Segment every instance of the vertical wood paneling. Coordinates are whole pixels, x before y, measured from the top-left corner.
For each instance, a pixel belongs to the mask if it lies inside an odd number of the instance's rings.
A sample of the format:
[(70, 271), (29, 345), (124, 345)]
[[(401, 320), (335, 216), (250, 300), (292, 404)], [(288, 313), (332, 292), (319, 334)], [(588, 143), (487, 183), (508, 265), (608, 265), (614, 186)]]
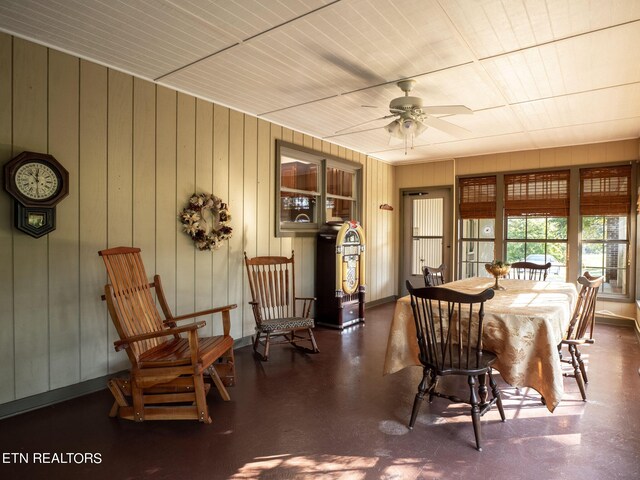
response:
[[(244, 150), (243, 183), (244, 187), (243, 198), (243, 224), (244, 242), (243, 249), (250, 258), (256, 256), (257, 248), (257, 186), (258, 182), (257, 171), (258, 167), (257, 148), (258, 124), (256, 117), (244, 115)], [(254, 324), (251, 307), (248, 303), (250, 296), (248, 280), (244, 265), (241, 264), (241, 275), (243, 282), (243, 299), (242, 303), (243, 333), (253, 331)]]
[(228, 191), (229, 206), (235, 219), (233, 223), (236, 227), (233, 235), (229, 242), (229, 254), (228, 258), (229, 268), (229, 297), (233, 302), (238, 304), (238, 308), (232, 311), (232, 323), (231, 328), (232, 336), (240, 337), (244, 333), (242, 329), (243, 325), (242, 316), (244, 303), (243, 292), (243, 281), (244, 275), (242, 257), (244, 246), (244, 212), (243, 205), (244, 187), (243, 183), (244, 125), (244, 115), (231, 109), (229, 119), (229, 185), (234, 186)]
[[(36, 239), (14, 229), (14, 285), (16, 382), (16, 397), (21, 398), (48, 389), (49, 385), (48, 305), (48, 263), (47, 236)], [(24, 150), (46, 152), (48, 147), (47, 140), (47, 49), (19, 39), (14, 39), (13, 86), (13, 133), (14, 155)]]
[(269, 149), (269, 164), (270, 172), (275, 172), (269, 175), (269, 231), (270, 235), (269, 244), (269, 255), (280, 256), (281, 254), (282, 243), (281, 238), (276, 237), (276, 218), (279, 207), (279, 200), (276, 193), (276, 170), (277, 166), (276, 155), (276, 141), (282, 139), (282, 127), (278, 125), (270, 124), (271, 138)]
[[(11, 225), (11, 198), (7, 195), (0, 195), (0, 259), (0, 286), (0, 306), (0, 365), (0, 403), (4, 403), (15, 399), (14, 344), (14, 322), (13, 299), (14, 293), (13, 270), (13, 237)], [(12, 158), (12, 78), (13, 74), (12, 63), (12, 37), (0, 32), (0, 65), (4, 66), (0, 70), (0, 164), (3, 165)]]
[[(113, 353), (114, 331), (100, 296), (107, 279), (98, 251), (110, 245), (140, 246), (148, 275), (161, 274), (169, 306), (177, 313), (229, 303), (240, 305), (232, 315), (232, 335), (237, 338), (252, 334), (254, 319), (248, 307), (242, 252), (246, 249), (250, 255), (289, 255), (295, 248), (298, 295), (314, 295), (316, 237), (276, 237), (275, 142), (276, 138), (364, 164), (363, 217), (369, 243), (369, 279), (375, 279), (367, 297), (369, 301), (387, 295), (388, 277), (394, 269), (378, 262), (389, 263), (393, 223), (377, 211), (378, 198), (391, 187), (393, 169), (365, 156), (312, 137), (195, 98), (73, 57), (0, 34), (0, 161), (4, 162), (22, 150), (50, 151), (70, 171), (70, 194), (58, 207), (58, 230), (36, 241), (10, 228), (8, 197), (0, 195), (0, 273), (0, 302), (0, 403), (101, 376), (128, 366), (124, 353)], [(181, 229), (177, 216), (195, 190), (211, 192), (229, 203), (235, 235), (216, 252), (199, 252)], [(221, 333), (220, 321), (213, 320), (202, 334)]]
[(134, 78), (133, 93), (133, 235), (133, 245), (142, 249), (141, 253), (148, 275), (153, 275), (156, 271), (156, 244), (155, 240), (156, 228), (156, 213), (155, 209), (156, 187), (156, 167), (155, 162), (156, 148), (156, 87), (152, 83)]
[[(120, 72), (109, 70), (108, 78), (107, 165), (107, 242), (109, 247), (132, 245), (133, 237), (133, 162), (132, 153), (133, 131), (133, 77)], [(109, 347), (109, 373), (115, 373), (128, 367), (128, 361), (127, 357)], [(119, 337), (113, 323), (109, 321), (109, 345), (111, 346)]]
[(108, 175), (108, 243), (109, 247), (121, 246), (130, 246), (132, 242), (133, 204), (132, 193), (133, 189), (132, 164), (133, 116), (132, 106), (133, 80), (131, 76), (116, 71), (110, 70), (108, 74), (108, 136), (107, 141), (108, 163), (107, 167)]
[[(388, 233), (391, 225), (390, 222), (391, 212), (379, 209), (379, 205), (385, 203), (392, 203), (388, 197), (389, 167), (387, 164), (381, 164), (382, 171), (381, 180), (381, 188), (378, 194), (378, 204), (377, 209), (380, 213), (380, 220), (379, 224), (382, 235), (381, 258), (379, 265), (388, 265), (389, 238)], [(387, 291), (389, 283), (389, 278), (391, 274), (391, 270), (384, 270), (380, 269), (382, 274), (382, 284), (378, 297), (381, 298), (388, 296)]]
[(374, 192), (377, 182), (376, 176), (377, 170), (376, 166), (377, 162), (369, 157), (368, 165), (369, 175), (367, 179), (367, 188), (368, 194), (366, 202), (369, 213), (369, 227), (367, 227), (367, 237), (368, 243), (367, 254), (369, 265), (367, 269), (368, 277), (369, 299), (373, 299), (377, 298), (378, 290), (376, 263), (376, 258), (378, 249), (376, 228), (377, 218), (377, 212), (374, 207), (375, 201)]
[(49, 262), (50, 374), (51, 381), (50, 388), (55, 389), (78, 382), (80, 378), (80, 362), (79, 259), (78, 251), (79, 231), (79, 60), (75, 57), (54, 51), (49, 51), (49, 105), (48, 120), (49, 152), (69, 171), (69, 195), (56, 208), (56, 230), (49, 235)]
[[(161, 276), (165, 294), (169, 305), (175, 314), (176, 308), (176, 241), (178, 229), (177, 220), (178, 211), (176, 189), (176, 139), (177, 127), (176, 123), (177, 99), (176, 92), (158, 85), (156, 92), (156, 195), (155, 199), (156, 213), (156, 273)], [(147, 271), (148, 276), (154, 273)]]
[(257, 206), (256, 215), (257, 229), (256, 236), (257, 246), (256, 255), (269, 255), (270, 231), (270, 225), (273, 225), (275, 216), (270, 216), (270, 203), (273, 203), (273, 195), (270, 194), (270, 183), (275, 182), (274, 175), (271, 175), (270, 162), (270, 123), (259, 119), (257, 127)]
[[(195, 159), (195, 187), (197, 192), (213, 193), (213, 104), (199, 99), (196, 102), (196, 119), (195, 126), (196, 130)], [(212, 307), (212, 255), (219, 252), (196, 252), (195, 275), (196, 282), (195, 287), (195, 310), (199, 311)], [(211, 315), (198, 318), (207, 322), (206, 326), (199, 331), (199, 335), (213, 335), (213, 320)]]
[(114, 347), (108, 343), (108, 326), (111, 322), (104, 306), (100, 299), (102, 289), (107, 280), (105, 270), (97, 252), (107, 246), (107, 69), (89, 62), (80, 61), (80, 133), (79, 210), (80, 234), (79, 246), (80, 256), (80, 305), (81, 379), (86, 380), (107, 374), (109, 354)]
[[(195, 98), (178, 92), (177, 105), (177, 155), (176, 162), (177, 208), (174, 212), (174, 228), (178, 230), (179, 224), (177, 216), (180, 210), (186, 206), (188, 200), (195, 191)], [(176, 244), (176, 314), (195, 312), (195, 268), (196, 254), (199, 262), (208, 256), (208, 252), (201, 252), (194, 248), (193, 241), (181, 231)]]
[[(213, 178), (213, 193), (229, 204), (229, 108), (214, 105), (214, 130), (213, 149), (214, 153)], [(213, 304), (218, 305), (224, 305), (238, 301), (235, 299), (231, 299), (229, 295), (229, 242), (224, 242), (220, 249), (214, 252), (212, 261), (214, 274), (213, 283)], [(231, 210), (231, 225), (233, 229), (233, 237), (241, 235), (241, 229), (238, 222), (242, 220), (235, 211)], [(217, 321), (213, 323), (214, 333), (219, 334), (222, 330), (221, 322)], [(242, 309), (242, 304), (237, 306)]]
[[(294, 241), (292, 237), (282, 237), (280, 243), (281, 255), (288, 257), (290, 256), (291, 252), (295, 248)], [(294, 132), (288, 128), (282, 127), (282, 139), (284, 142), (295, 143), (294, 138)], [(275, 204), (275, 208), (279, 208), (279, 204)], [(301, 139), (301, 134), (298, 138)]]

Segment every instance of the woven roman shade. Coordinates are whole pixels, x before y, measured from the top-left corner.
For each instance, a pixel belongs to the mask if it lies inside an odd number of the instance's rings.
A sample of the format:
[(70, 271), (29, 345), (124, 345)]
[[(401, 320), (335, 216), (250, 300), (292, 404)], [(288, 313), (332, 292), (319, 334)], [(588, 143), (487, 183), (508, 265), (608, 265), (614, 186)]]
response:
[(495, 218), (496, 212), (496, 176), (488, 176), (484, 177), (464, 178), (459, 179), (460, 205), (460, 218), (464, 219), (477, 218)]
[(626, 215), (630, 213), (631, 207), (631, 165), (624, 166), (580, 169), (580, 215)]
[(570, 201), (569, 194), (569, 186), (570, 170), (563, 171), (541, 172), (505, 175), (504, 179), (505, 185), (505, 216), (543, 216), (564, 217), (569, 216)]

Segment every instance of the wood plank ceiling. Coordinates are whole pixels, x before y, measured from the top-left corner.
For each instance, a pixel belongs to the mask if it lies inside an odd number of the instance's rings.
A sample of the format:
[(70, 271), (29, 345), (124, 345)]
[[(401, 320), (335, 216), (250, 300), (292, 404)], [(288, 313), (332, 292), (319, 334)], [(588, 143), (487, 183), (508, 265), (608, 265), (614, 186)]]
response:
[[(0, 0), (0, 26), (1, 30), (336, 143), (392, 163), (427, 161), (489, 153), (580, 144), (640, 137), (640, 0), (122, 0)], [(447, 116), (446, 120), (470, 131), (462, 139), (430, 127), (406, 153), (402, 142), (391, 142), (384, 127), (391, 119), (374, 120), (389, 114), (388, 101), (403, 94), (394, 83), (408, 77), (418, 81), (411, 95), (421, 97), (427, 105), (466, 104), (474, 114)], [(363, 126), (336, 132), (367, 121)]]

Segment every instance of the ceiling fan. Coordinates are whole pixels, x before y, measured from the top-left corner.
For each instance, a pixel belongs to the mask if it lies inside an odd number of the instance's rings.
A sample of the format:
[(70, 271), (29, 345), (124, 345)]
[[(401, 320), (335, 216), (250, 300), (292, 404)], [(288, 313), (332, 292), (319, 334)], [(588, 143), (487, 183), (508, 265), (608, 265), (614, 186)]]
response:
[(393, 121), (384, 127), (392, 138), (404, 140), (406, 152), (410, 140), (413, 149), (413, 140), (420, 135), (430, 127), (435, 128), (456, 137), (466, 136), (470, 131), (432, 115), (437, 114), (445, 115), (462, 114), (473, 114), (472, 110), (465, 106), (459, 105), (425, 106), (421, 98), (409, 95), (417, 81), (412, 79), (397, 81), (397, 86), (404, 92), (404, 96), (392, 99), (389, 105), (389, 110), (391, 114), (361, 123), (336, 132), (340, 133), (365, 124), (384, 119), (396, 117)]

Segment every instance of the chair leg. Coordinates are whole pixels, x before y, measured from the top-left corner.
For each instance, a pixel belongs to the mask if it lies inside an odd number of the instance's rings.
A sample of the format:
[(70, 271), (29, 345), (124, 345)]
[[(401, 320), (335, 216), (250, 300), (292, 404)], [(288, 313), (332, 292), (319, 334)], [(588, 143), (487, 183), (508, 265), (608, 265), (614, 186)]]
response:
[(133, 412), (135, 421), (140, 422), (144, 421), (144, 416), (145, 412), (143, 396), (142, 388), (139, 387), (136, 380), (132, 378), (131, 385), (133, 404)]
[(435, 372), (436, 371), (431, 371), (430, 374), (430, 382), (428, 390), (429, 397), (428, 399), (429, 403), (432, 403), (435, 391), (437, 386), (438, 378)]
[(470, 389), (470, 395), (471, 413), (476, 443), (476, 447), (478, 451), (482, 451), (481, 440), (481, 431), (480, 410), (478, 402), (478, 398), (475, 387), (476, 381), (475, 376), (468, 376), (468, 382)]
[(496, 399), (496, 404), (502, 420), (504, 422), (506, 419), (503, 407), (500, 390), (498, 389), (497, 384), (493, 378), (491, 370), (486, 374), (488, 375), (491, 388), (493, 397)]
[(424, 368), (423, 373), (423, 377), (418, 387), (418, 391), (415, 397), (413, 405), (412, 412), (410, 420), (408, 427), (410, 430), (413, 429), (420, 407), (429, 386), (429, 381), (431, 376), (430, 371), (426, 368)]
[[(195, 374), (193, 378), (194, 382), (194, 391), (196, 399), (196, 404), (198, 419), (201, 422), (208, 424), (212, 423), (212, 419), (209, 415), (206, 399), (205, 389), (203, 377), (202, 373), (198, 374)], [(219, 385), (222, 385), (221, 381)], [(219, 382), (219, 376), (218, 379)]]
[(219, 393), (221, 397), (224, 401), (230, 401), (230, 396), (216, 369), (214, 365), (211, 365), (208, 370), (208, 372)]
[(313, 333), (311, 328), (308, 329), (309, 339), (310, 340), (312, 347), (313, 353), (318, 353), (320, 352), (317, 345), (314, 334)]
[(265, 341), (265, 345), (264, 354), (262, 359), (265, 361), (269, 360), (268, 359), (270, 347), (270, 333), (266, 333)]
[(486, 374), (483, 374), (478, 376), (478, 383), (479, 401), (480, 405), (485, 405), (487, 402), (488, 395), (488, 391), (486, 383)]
[(581, 371), (580, 366), (576, 357), (576, 349), (575, 345), (569, 345), (568, 349), (571, 356), (571, 363), (574, 369), (574, 376), (578, 385), (583, 401), (586, 401), (586, 393), (585, 389), (584, 380)]
[(265, 354), (261, 354), (258, 350), (260, 343), (260, 338), (261, 332), (257, 329), (253, 344), (253, 348), (254, 352), (259, 359), (263, 361), (268, 361), (268, 357), (269, 333), (266, 334), (265, 347)]
[(581, 374), (582, 374), (583, 380), (585, 384), (588, 383), (588, 379), (586, 371), (586, 368), (583, 361), (581, 357), (581, 353), (577, 345), (575, 347), (576, 358), (578, 362)]

